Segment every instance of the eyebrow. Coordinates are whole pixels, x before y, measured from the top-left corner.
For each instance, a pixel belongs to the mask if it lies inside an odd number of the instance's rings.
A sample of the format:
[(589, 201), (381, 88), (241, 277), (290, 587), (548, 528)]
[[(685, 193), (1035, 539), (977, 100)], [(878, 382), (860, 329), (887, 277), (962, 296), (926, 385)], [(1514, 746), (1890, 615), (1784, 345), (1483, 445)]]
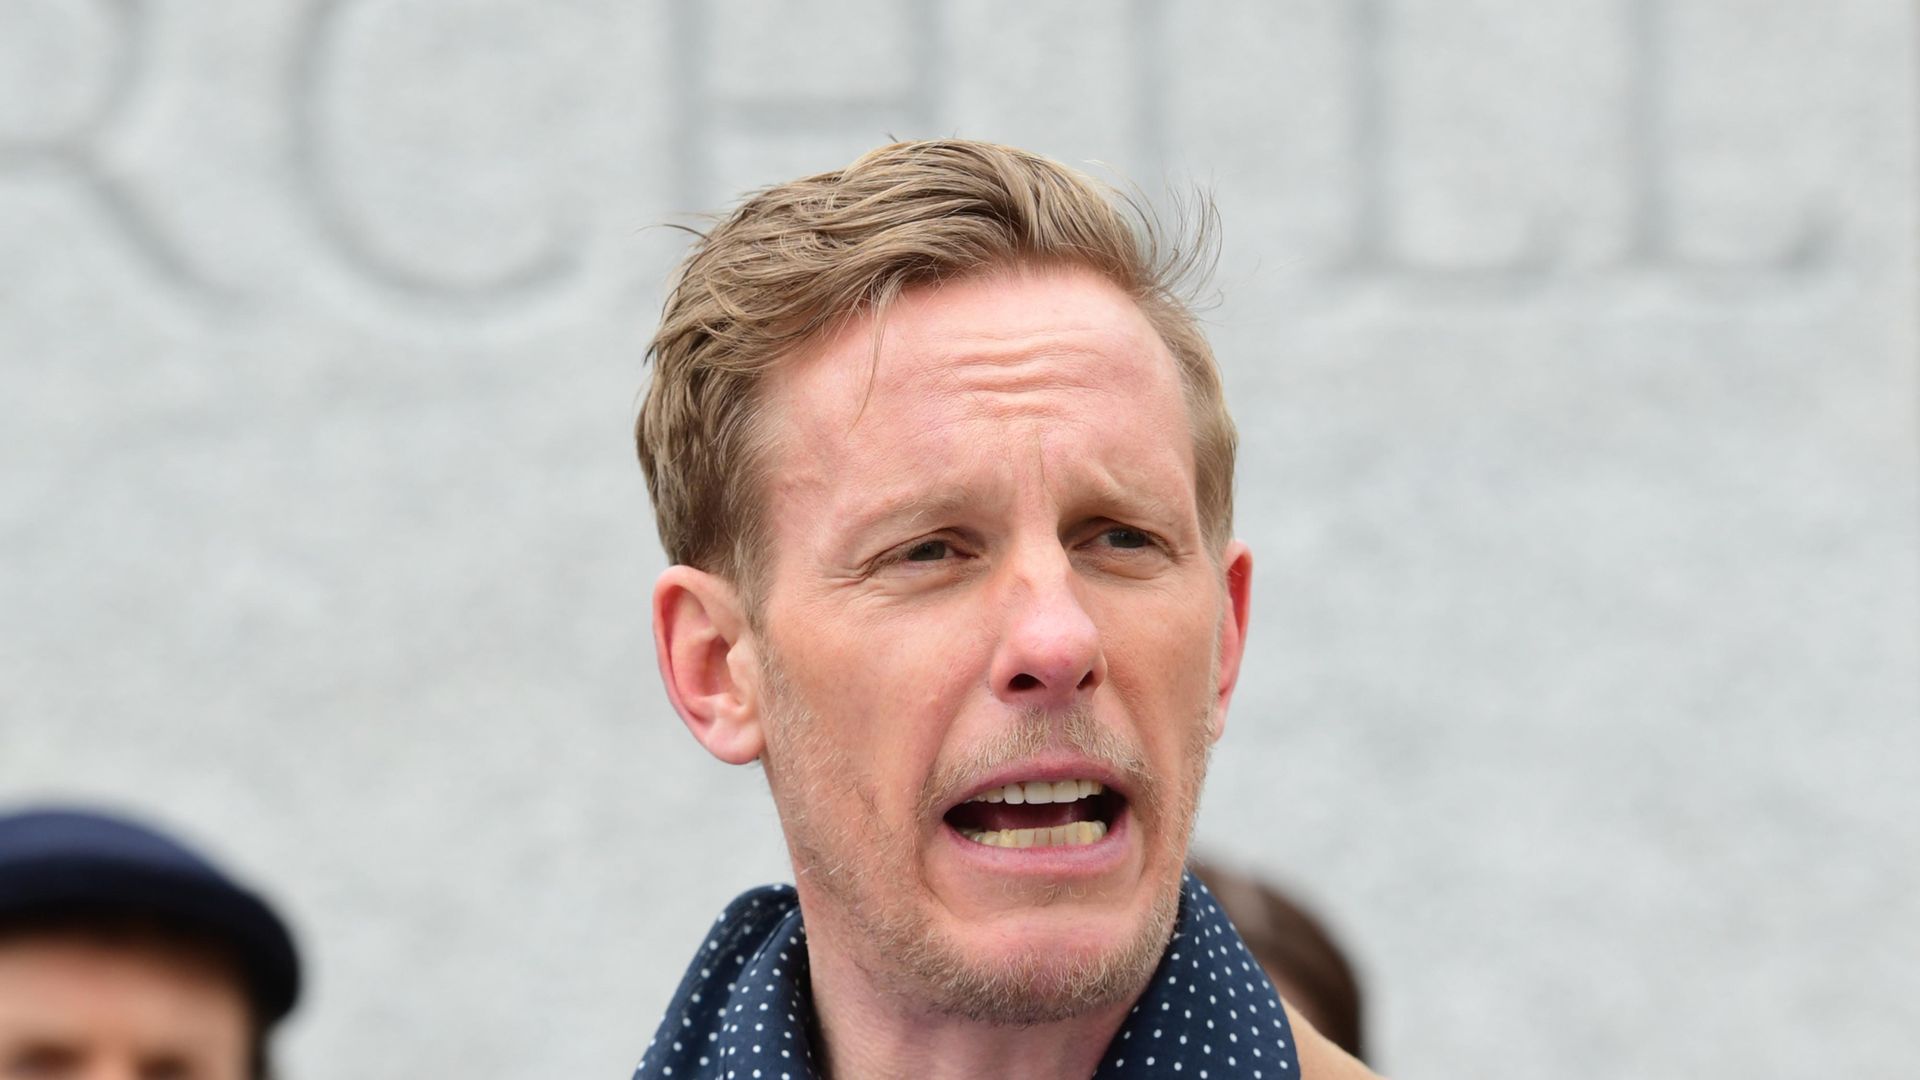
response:
[(49, 1058), (59, 1065), (77, 1061), (83, 1057), (84, 1038), (77, 1033), (31, 1033), (12, 1042), (0, 1046), (0, 1069), (29, 1061), (45, 1062)]
[[(920, 490), (885, 498), (849, 515), (840, 535), (847, 541), (858, 541), (874, 533), (902, 525), (951, 518), (979, 504), (977, 494), (965, 489), (928, 491)], [(1064, 505), (1069, 515), (1142, 517), (1164, 529), (1178, 529), (1187, 523), (1189, 515), (1175, 502), (1140, 488), (1129, 488), (1101, 474), (1086, 492)]]
[(1188, 516), (1178, 504), (1141, 487), (1126, 488), (1104, 473), (1098, 477), (1093, 490), (1069, 505), (1070, 509), (1077, 510), (1084, 506), (1116, 508), (1130, 516), (1141, 515), (1170, 527), (1178, 527), (1186, 523)]
[(939, 519), (955, 515), (976, 501), (966, 490), (947, 489), (934, 491), (920, 490), (885, 498), (852, 514), (841, 532), (845, 538), (856, 539), (897, 524), (921, 523), (926, 519)]

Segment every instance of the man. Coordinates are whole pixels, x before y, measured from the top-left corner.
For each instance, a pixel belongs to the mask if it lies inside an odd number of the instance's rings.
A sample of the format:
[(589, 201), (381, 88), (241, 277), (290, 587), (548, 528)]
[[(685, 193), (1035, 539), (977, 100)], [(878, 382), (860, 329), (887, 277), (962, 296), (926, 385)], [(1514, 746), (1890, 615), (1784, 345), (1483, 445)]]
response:
[(637, 1077), (1040, 1077), (1365, 1075), (1288, 1012), (1209, 897), (1182, 869), (1210, 746), (1221, 734), (1245, 643), (1252, 558), (1230, 530), (1234, 436), (1209, 348), (1170, 279), (1180, 271), (1084, 176), (1007, 146), (951, 140), (885, 146), (843, 169), (755, 194), (697, 244), (672, 291), (650, 352), (656, 367), (637, 425), (638, 447), (670, 561), (652, 597), (657, 654), (669, 697), (697, 740), (724, 762), (762, 762), (794, 863), (796, 887), (755, 890), (731, 905), (697, 954)]
[(264, 1080), (269, 1075), (267, 1041), (272, 1029), (294, 1006), (299, 986), (298, 958), (284, 924), (265, 903), (185, 846), (131, 821), (88, 811), (34, 810), (0, 816), (0, 1080)]

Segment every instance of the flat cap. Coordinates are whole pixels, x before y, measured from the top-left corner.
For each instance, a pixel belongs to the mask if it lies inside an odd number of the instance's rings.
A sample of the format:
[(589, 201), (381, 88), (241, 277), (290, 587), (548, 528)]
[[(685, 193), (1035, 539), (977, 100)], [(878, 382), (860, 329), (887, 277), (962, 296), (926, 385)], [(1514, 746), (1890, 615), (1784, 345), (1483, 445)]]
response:
[(0, 815), (0, 920), (17, 915), (106, 913), (139, 915), (231, 946), (243, 966), (248, 991), (265, 1028), (290, 1013), (299, 995), (300, 973), (296, 948), (288, 928), (263, 899), (234, 881), (204, 857), (179, 842), (143, 824), (97, 811), (66, 808), (35, 808)]

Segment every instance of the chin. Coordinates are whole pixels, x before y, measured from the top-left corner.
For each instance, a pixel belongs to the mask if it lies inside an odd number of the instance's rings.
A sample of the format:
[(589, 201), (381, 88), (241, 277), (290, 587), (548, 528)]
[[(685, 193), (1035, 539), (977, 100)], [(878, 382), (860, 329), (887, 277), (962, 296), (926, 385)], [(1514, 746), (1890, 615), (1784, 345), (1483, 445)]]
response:
[(1064, 894), (1055, 902), (1021, 911), (1007, 911), (967, 925), (928, 926), (922, 936), (887, 957), (888, 980), (938, 1014), (1004, 1026), (1024, 1027), (1060, 1021), (1128, 1003), (1142, 993), (1164, 951), (1177, 917), (1178, 879), (1168, 889), (1158, 890), (1123, 911), (1087, 910)]

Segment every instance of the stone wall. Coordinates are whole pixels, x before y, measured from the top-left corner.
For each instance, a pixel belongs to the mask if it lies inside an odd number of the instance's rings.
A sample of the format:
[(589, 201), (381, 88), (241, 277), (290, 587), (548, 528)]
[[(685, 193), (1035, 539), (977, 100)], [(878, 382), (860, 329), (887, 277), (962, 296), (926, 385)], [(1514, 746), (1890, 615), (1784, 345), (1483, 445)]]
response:
[(636, 1059), (701, 929), (733, 892), (787, 872), (760, 779), (707, 760), (662, 703), (644, 613), (660, 556), (627, 437), (646, 341), (683, 223), (752, 186), (837, 165), (889, 134), (989, 136), (1113, 170), (1150, 192), (1207, 187), (1227, 226), (1211, 324), (1245, 440), (1238, 528), (1258, 554), (1252, 661), (1217, 760), (1199, 837), (1204, 850), (1293, 884), (1331, 918), (1369, 976), (1378, 1062), (1401, 1078), (1896, 1075), (1920, 1053), (1910, 1014), (1920, 987), (1920, 475), (1916, 475), (1916, 12), (1903, 0), (1478, 0), (723, 2), (336, 0), (210, 5), (128, 0), (17, 0), (0, 8), (0, 799), (97, 798), (155, 813), (275, 887), (309, 944), (313, 993), (285, 1045), (289, 1077), (622, 1077)]

